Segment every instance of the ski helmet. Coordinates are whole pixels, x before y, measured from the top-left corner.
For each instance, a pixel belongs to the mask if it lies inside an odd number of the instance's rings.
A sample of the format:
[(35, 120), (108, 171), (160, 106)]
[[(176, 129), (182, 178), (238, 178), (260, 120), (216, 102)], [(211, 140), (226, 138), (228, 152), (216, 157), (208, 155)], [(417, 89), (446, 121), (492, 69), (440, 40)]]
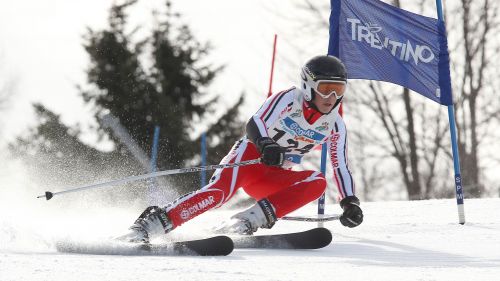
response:
[(311, 59), (302, 67), (301, 74), (301, 83), (305, 101), (310, 101), (314, 99), (316, 92), (324, 97), (318, 90), (318, 85), (322, 82), (330, 82), (334, 81), (343, 83), (345, 85), (347, 82), (347, 75), (345, 66), (337, 57), (326, 55), (316, 56)]

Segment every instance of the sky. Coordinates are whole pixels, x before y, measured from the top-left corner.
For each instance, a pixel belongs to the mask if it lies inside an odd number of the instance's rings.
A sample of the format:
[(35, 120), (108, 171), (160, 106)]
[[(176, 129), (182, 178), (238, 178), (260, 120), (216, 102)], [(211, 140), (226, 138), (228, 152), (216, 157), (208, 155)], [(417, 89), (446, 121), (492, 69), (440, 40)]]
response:
[[(77, 85), (86, 85), (85, 71), (90, 61), (82, 45), (88, 27), (97, 30), (106, 27), (109, 8), (113, 2), (100, 0), (76, 1), (53, 0), (49, 1), (19, 0), (18, 1), (0, 1), (0, 82), (14, 82), (15, 90), (6, 112), (1, 113), (0, 130), (0, 142), (12, 140), (34, 122), (31, 106), (32, 102), (39, 102), (60, 115), (66, 124), (88, 124), (91, 115), (90, 108), (86, 108), (78, 94)], [(327, 34), (318, 32), (318, 40), (311, 42), (299, 39), (296, 32), (297, 24), (294, 20), (298, 1), (261, 0), (253, 1), (214, 0), (208, 1), (182, 0), (173, 2), (173, 10), (181, 13), (183, 22), (187, 23), (199, 41), (212, 43), (213, 49), (209, 59), (216, 65), (226, 65), (225, 69), (216, 79), (210, 88), (211, 95), (222, 95), (221, 107), (230, 107), (243, 91), (248, 95), (243, 114), (250, 116), (258, 107), (268, 92), (274, 34), (278, 35), (277, 55), (273, 85), (273, 91), (288, 88), (298, 81), (298, 69), (308, 58), (327, 50)], [(130, 10), (131, 23), (145, 26), (139, 33), (147, 33), (152, 22), (152, 9), (162, 9), (165, 1), (141, 1)], [(307, 46), (306, 51), (291, 58), (285, 55), (292, 46)], [(290, 11), (280, 16), (276, 11)], [(285, 64), (285, 59), (295, 65)], [(329, 11), (325, 11), (324, 17), (328, 17)], [(297, 72), (297, 78), (290, 74)]]
[[(87, 86), (85, 72), (89, 64), (89, 58), (82, 45), (88, 27), (98, 31), (107, 27), (108, 10), (114, 1), (106, 0), (78, 0), (74, 1), (54, 0), (48, 1), (26, 0), (0, 1), (0, 87), (9, 82), (14, 85), (14, 92), (5, 110), (0, 108), (0, 149), (21, 134), (26, 133), (29, 126), (35, 124), (32, 103), (41, 102), (48, 108), (61, 116), (62, 121), (68, 125), (81, 124), (84, 133), (83, 140), (91, 144), (95, 143), (97, 137), (89, 132), (92, 119), (91, 108), (85, 106), (77, 89), (77, 85)], [(300, 66), (311, 57), (326, 52), (328, 43), (327, 30), (304, 26), (304, 12), (298, 7), (302, 0), (255, 0), (251, 1), (221, 0), (202, 1), (198, 0), (173, 0), (173, 10), (182, 13), (182, 22), (187, 24), (200, 42), (211, 42), (213, 49), (208, 59), (216, 65), (225, 65), (224, 71), (218, 75), (209, 90), (210, 94), (221, 96), (220, 102), (221, 112), (235, 103), (242, 92), (246, 94), (246, 102), (242, 109), (242, 120), (249, 118), (259, 107), (268, 92), (274, 34), (278, 34), (277, 51), (273, 84), (273, 92), (286, 89), (298, 82)], [(138, 34), (146, 35), (153, 21), (152, 10), (163, 8), (165, 0), (142, 0), (129, 11), (131, 26), (139, 25), (144, 26)], [(325, 9), (321, 15), (324, 21), (328, 19), (329, 10)], [(434, 16), (434, 9), (427, 9), (425, 16)], [(322, 0), (313, 0), (320, 3), (329, 2)], [(493, 168), (488, 173), (496, 173)], [(303, 51), (296, 52), (297, 47)]]

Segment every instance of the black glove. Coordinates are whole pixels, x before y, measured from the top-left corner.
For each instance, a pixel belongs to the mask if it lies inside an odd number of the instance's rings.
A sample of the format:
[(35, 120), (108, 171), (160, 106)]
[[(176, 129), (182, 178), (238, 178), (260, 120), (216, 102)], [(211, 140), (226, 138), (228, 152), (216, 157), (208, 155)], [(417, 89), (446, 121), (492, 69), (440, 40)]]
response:
[(363, 213), (360, 207), (360, 203), (359, 199), (355, 196), (348, 196), (340, 201), (340, 205), (343, 210), (343, 214), (340, 217), (340, 221), (343, 225), (351, 228), (360, 225), (363, 221)]
[(274, 140), (268, 137), (261, 137), (256, 142), (257, 147), (261, 153), (261, 158), (262, 162), (266, 165), (273, 166), (282, 166), (286, 149), (277, 144)]

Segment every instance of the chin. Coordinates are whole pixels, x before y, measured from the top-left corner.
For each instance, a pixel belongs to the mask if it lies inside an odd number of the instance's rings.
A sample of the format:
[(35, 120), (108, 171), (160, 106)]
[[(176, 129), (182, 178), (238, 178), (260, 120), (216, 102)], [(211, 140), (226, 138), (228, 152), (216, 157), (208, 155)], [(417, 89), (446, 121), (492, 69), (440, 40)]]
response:
[(318, 110), (323, 114), (328, 114), (333, 108), (334, 107), (330, 107), (326, 108), (322, 108)]

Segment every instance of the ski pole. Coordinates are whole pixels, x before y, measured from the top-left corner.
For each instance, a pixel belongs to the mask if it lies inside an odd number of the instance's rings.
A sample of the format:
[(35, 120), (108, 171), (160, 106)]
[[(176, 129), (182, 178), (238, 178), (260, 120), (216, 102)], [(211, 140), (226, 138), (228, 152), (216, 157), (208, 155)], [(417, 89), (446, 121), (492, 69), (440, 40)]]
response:
[(106, 186), (112, 186), (130, 182), (135, 181), (151, 178), (168, 175), (187, 173), (219, 169), (231, 168), (255, 164), (261, 163), (261, 159), (254, 159), (236, 163), (232, 163), (222, 164), (203, 166), (192, 167), (176, 169), (160, 171), (141, 175), (127, 177), (122, 179), (90, 185), (73, 188), (58, 192), (54, 192), (46, 191), (44, 195), (37, 196), (37, 198), (46, 198), (46, 200), (50, 200), (53, 196), (62, 194), (67, 193), (80, 191), (90, 189), (98, 188)]
[(316, 222), (324, 222), (336, 220), (339, 220), (341, 215), (335, 214), (331, 215), (324, 215), (316, 217), (312, 216), (308, 217), (304, 216), (285, 216), (279, 219), (284, 220), (297, 221)]

